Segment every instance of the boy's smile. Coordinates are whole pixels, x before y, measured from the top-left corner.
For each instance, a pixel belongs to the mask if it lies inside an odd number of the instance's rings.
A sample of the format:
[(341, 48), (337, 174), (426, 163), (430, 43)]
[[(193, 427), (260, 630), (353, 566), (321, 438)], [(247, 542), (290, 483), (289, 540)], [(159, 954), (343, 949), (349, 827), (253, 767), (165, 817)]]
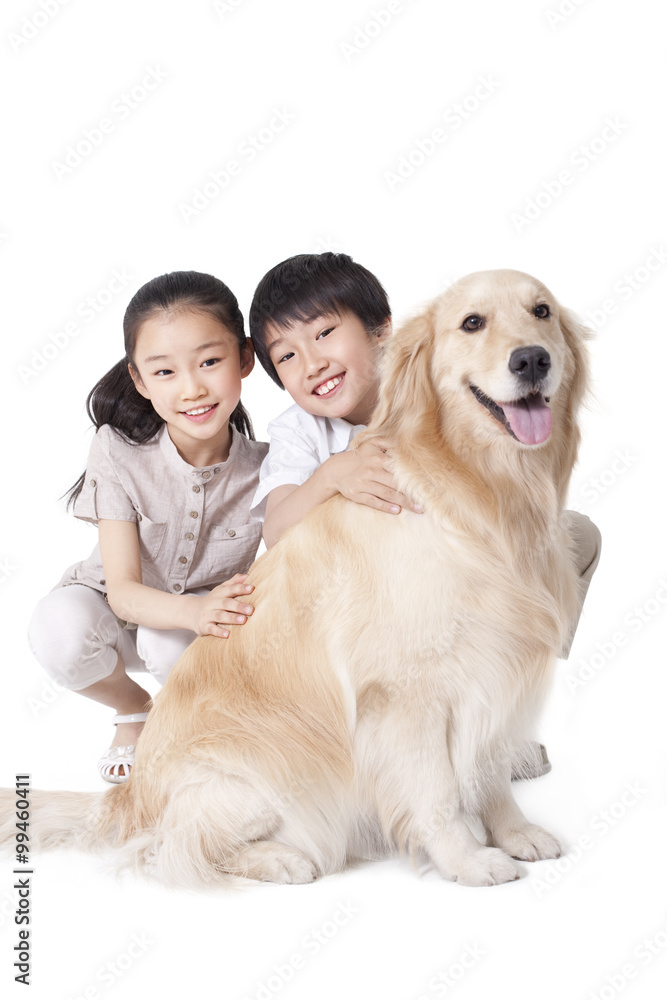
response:
[(328, 399), (340, 385), (342, 385), (345, 378), (345, 373), (341, 373), (341, 374), (330, 379), (313, 389), (314, 394), (320, 397), (326, 396)]
[(377, 334), (368, 333), (360, 319), (353, 312), (323, 316), (310, 321), (295, 321), (289, 328), (268, 327), (267, 344), (271, 359), (285, 388), (296, 403), (309, 413), (334, 418), (342, 418), (353, 424), (366, 424), (370, 419), (377, 400), (379, 347), (391, 330), (389, 323)]

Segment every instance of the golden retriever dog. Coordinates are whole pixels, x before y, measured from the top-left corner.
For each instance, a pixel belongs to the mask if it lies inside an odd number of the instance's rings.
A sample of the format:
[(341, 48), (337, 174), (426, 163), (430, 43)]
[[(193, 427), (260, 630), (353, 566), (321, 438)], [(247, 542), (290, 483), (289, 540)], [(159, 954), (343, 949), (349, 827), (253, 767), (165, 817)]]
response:
[[(530, 736), (554, 666), (576, 613), (578, 581), (561, 512), (580, 438), (575, 419), (588, 377), (583, 330), (543, 284), (523, 272), (504, 270), (475, 273), (457, 282), (392, 336), (384, 353), (380, 398), (371, 424), (353, 444), (375, 434), (389, 439), (397, 487), (422, 504), (424, 514), (404, 510), (396, 518), (337, 496), (314, 510), (255, 563), (250, 572), (255, 612), (230, 638), (198, 637), (183, 655), (156, 700), (138, 746), (131, 780), (104, 793), (33, 793), (31, 835), (44, 846), (68, 844), (88, 849), (112, 849), (117, 865), (145, 869), (167, 885), (193, 887), (229, 881), (231, 876), (298, 884), (341, 869), (351, 859), (379, 858), (398, 848), (431, 863), (445, 878), (472, 886), (497, 884), (520, 877), (518, 862), (558, 857), (560, 847), (554, 836), (525, 818), (513, 798), (509, 776), (513, 750)], [(4, 825), (4, 840), (14, 836), (11, 820)]]

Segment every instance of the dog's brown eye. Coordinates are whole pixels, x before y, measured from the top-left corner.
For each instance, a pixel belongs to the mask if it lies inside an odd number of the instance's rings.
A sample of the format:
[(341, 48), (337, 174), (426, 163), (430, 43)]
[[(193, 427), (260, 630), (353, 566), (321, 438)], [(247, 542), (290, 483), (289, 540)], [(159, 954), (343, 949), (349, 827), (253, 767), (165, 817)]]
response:
[(550, 311), (549, 307), (545, 304), (541, 304), (535, 307), (534, 313), (537, 318), (548, 318), (550, 315)]
[(478, 315), (475, 314), (467, 317), (463, 322), (462, 329), (471, 332), (480, 330), (484, 324), (484, 319)]

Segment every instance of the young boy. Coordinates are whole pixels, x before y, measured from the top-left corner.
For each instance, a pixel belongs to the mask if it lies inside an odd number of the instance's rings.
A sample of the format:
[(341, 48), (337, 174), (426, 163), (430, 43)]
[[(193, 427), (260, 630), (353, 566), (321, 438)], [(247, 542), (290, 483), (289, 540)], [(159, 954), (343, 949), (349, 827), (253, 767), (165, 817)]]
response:
[(377, 401), (379, 349), (391, 332), (391, 315), (386, 293), (377, 278), (345, 254), (326, 253), (289, 258), (268, 272), (257, 287), (250, 312), (250, 332), (261, 364), (279, 387), (287, 389), (295, 404), (269, 425), (270, 451), (262, 466), (259, 486), (253, 501), (253, 512), (264, 519), (264, 538), (268, 547), (311, 509), (337, 493), (389, 513), (398, 514), (407, 500), (395, 489), (385, 440), (375, 437), (353, 452), (347, 450), (352, 439), (369, 421)]
[[(294, 256), (271, 269), (258, 284), (250, 310), (249, 324), (256, 355), (271, 378), (290, 394), (295, 404), (269, 424), (270, 449), (260, 468), (260, 482), (252, 502), (254, 515), (264, 519), (264, 540), (270, 548), (288, 527), (298, 522), (308, 511), (338, 492), (353, 500), (398, 515), (403, 505), (421, 511), (395, 489), (388, 450), (391, 443), (377, 436), (351, 452), (347, 450), (352, 439), (370, 419), (377, 400), (379, 350), (391, 332), (391, 314), (386, 294), (376, 277), (345, 254), (325, 253)], [(600, 557), (600, 532), (586, 516), (570, 511), (567, 517), (582, 580), (581, 604)], [(539, 748), (542, 759), (523, 768), (522, 777), (546, 773), (551, 767), (543, 747)]]

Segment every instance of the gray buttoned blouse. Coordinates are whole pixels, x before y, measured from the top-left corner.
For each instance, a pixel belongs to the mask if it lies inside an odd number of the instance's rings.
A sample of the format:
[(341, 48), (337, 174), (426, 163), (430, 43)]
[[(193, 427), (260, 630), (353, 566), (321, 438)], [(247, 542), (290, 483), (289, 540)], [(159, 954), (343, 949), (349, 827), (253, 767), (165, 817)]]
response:
[[(193, 468), (181, 458), (164, 425), (154, 437), (144, 444), (132, 444), (108, 425), (101, 426), (92, 441), (83, 488), (74, 505), (74, 516), (95, 523), (100, 519), (133, 521), (137, 524), (141, 556), (143, 584), (160, 590), (178, 594), (202, 587), (212, 587), (251, 567), (261, 538), (262, 524), (250, 516), (250, 504), (258, 482), (259, 467), (269, 447), (266, 443), (252, 441), (233, 429), (229, 456), (226, 462), (203, 468)], [(104, 593), (107, 589), (98, 545), (89, 557), (67, 569), (59, 585), (82, 583)]]

